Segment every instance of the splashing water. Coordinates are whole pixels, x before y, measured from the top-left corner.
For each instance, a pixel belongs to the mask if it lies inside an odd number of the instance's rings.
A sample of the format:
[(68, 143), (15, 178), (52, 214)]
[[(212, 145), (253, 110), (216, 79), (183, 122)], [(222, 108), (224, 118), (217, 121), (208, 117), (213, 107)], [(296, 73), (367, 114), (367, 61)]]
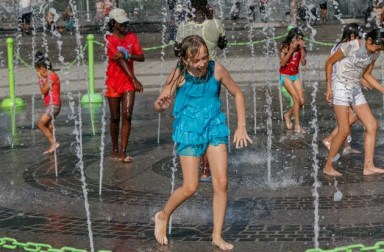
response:
[[(38, 13), (37, 10), (33, 8), (32, 10), (34, 15), (32, 15), (32, 21), (31, 19), (32, 29), (32, 44), (31, 42), (32, 48), (32, 66), (34, 65), (36, 50), (36, 27), (35, 20), (34, 16), (36, 15), (37, 17)], [(32, 88), (33, 92), (32, 94), (31, 101), (31, 128), (34, 129), (35, 127), (35, 101), (36, 89), (34, 88)], [(31, 84), (32, 86), (32, 87), (36, 84), (35, 83), (33, 80)]]
[[(271, 172), (272, 150), (272, 92), (272, 83), (270, 79), (267, 79), (266, 84), (267, 85), (265, 90), (266, 102), (267, 124), (267, 155), (268, 159), (267, 162), (267, 166), (268, 182), (271, 183)], [(275, 28), (271, 27), (264, 27), (262, 31), (266, 38), (266, 42), (264, 46), (265, 56), (268, 58), (277, 57), (277, 45), (274, 39), (275, 33)], [(270, 20), (271, 9), (269, 5), (265, 6), (266, 12), (263, 17), (264, 20)], [(268, 70), (269, 69), (273, 69), (274, 67), (272, 64), (272, 62), (267, 60), (264, 70), (266, 75)]]
[(102, 193), (102, 185), (103, 177), (104, 165), (103, 167), (104, 160), (105, 142), (106, 123), (105, 117), (106, 113), (106, 109), (105, 90), (103, 93), (103, 99), (102, 116), (101, 120), (102, 120), (101, 132), (100, 143), (100, 148), (99, 146), (100, 152), (100, 170), (99, 189), (99, 195), (103, 194)]
[[(163, 16), (162, 23), (162, 33), (161, 31), (162, 39), (162, 44), (163, 46), (161, 50), (160, 63), (160, 70), (161, 68), (160, 75), (160, 84), (161, 82), (160, 89), (159, 89), (161, 93), (161, 91), (163, 87), (164, 75), (163, 77), (164, 69), (164, 62), (165, 50), (164, 52), (165, 47), (167, 44), (165, 41), (165, 34), (167, 30), (167, 14), (166, 1), (162, 1), (162, 8), (161, 6)], [(158, 127), (157, 142), (159, 145), (160, 141), (160, 137), (161, 119), (161, 113), (158, 113)]]
[[(171, 195), (174, 191), (175, 183), (175, 173), (177, 170), (177, 157), (176, 148), (176, 144), (174, 144), (173, 151), (172, 167), (171, 168), (172, 172), (171, 179)], [(171, 214), (169, 221), (168, 230), (168, 234), (171, 234), (172, 228), (172, 216)]]
[[(106, 114), (106, 103), (105, 94), (106, 90), (104, 88), (103, 95), (103, 100), (102, 117), (101, 119), (102, 121), (100, 145), (100, 170), (99, 191), (99, 195), (103, 194), (102, 193), (102, 185), (104, 169), (103, 163), (104, 161), (105, 141), (106, 123), (106, 118), (105, 120)], [(103, 79), (104, 77), (104, 82), (105, 84), (106, 77), (106, 73), (108, 65), (109, 59), (108, 57), (105, 57), (104, 64), (104, 74)], [(106, 36), (110, 33), (107, 31), (103, 37), (106, 44), (107, 42)], [(107, 55), (107, 48), (105, 45), (104, 50), (104, 55)], [(106, 24), (106, 22), (105, 21), (104, 24), (104, 28)]]
[[(313, 113), (313, 118), (311, 121), (311, 127), (314, 132), (311, 143), (313, 156), (312, 157), (312, 165), (313, 171), (311, 175), (314, 179), (312, 191), (312, 195), (314, 199), (314, 238), (315, 248), (318, 248), (319, 244), (318, 240), (319, 236), (319, 196), (318, 189), (321, 183), (319, 182), (318, 178), (319, 166), (319, 162), (318, 157), (319, 153), (317, 141), (318, 141), (318, 130), (319, 132), (318, 123), (318, 118), (316, 102), (317, 103), (316, 97), (318, 96), (318, 82), (313, 82), (313, 90), (311, 94), (312, 97), (311, 106)], [(318, 67), (319, 63), (311, 65), (312, 70)], [(312, 71), (316, 73), (315, 70)]]
[(92, 225), (90, 216), (90, 212), (88, 200), (88, 193), (87, 184), (85, 180), (84, 166), (83, 159), (83, 153), (82, 128), (81, 105), (81, 95), (79, 91), (78, 94), (78, 110), (77, 119), (75, 119), (75, 128), (73, 131), (74, 136), (75, 134), (76, 142), (71, 144), (76, 146), (76, 155), (79, 161), (76, 165), (76, 167), (80, 170), (81, 176), (82, 188), (84, 200), (84, 204), (86, 212), (88, 231), (88, 236), (89, 236), (91, 252), (95, 251), (94, 250), (94, 243), (93, 238)]

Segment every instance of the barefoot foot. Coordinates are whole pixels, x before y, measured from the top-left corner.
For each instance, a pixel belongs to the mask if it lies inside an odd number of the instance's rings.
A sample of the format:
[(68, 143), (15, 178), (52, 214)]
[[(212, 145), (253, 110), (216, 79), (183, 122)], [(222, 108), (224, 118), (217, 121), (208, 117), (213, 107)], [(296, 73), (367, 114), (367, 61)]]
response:
[(342, 176), (342, 174), (337, 171), (331, 166), (332, 167), (324, 167), (323, 169), (323, 173), (329, 176), (337, 177), (338, 176)]
[(224, 241), (221, 237), (216, 237), (218, 238), (213, 238), (212, 241), (212, 245), (217, 247), (221, 250), (226, 251), (232, 250), (234, 247), (233, 245)]
[(286, 125), (286, 128), (289, 130), (293, 129), (292, 128), (292, 124), (291, 120), (290, 115), (287, 114), (289, 113), (285, 113), (284, 116), (285, 121)]
[(158, 212), (157, 212), (154, 218), (155, 220), (155, 227), (154, 234), (156, 238), (157, 241), (162, 245), (166, 245), (168, 244), (168, 240), (166, 236), (166, 232), (167, 222), (164, 218), (163, 215), (164, 215), (162, 211)]
[(48, 150), (43, 152), (44, 155), (49, 154), (51, 154), (55, 152), (56, 149), (56, 152), (60, 145), (57, 141), (55, 144), (51, 145), (51, 146)]
[(118, 160), (119, 155), (118, 151), (113, 151), (111, 155), (111, 159), (114, 160)]
[(384, 174), (384, 169), (374, 167), (370, 167), (368, 168), (364, 168), (363, 175), (371, 175), (380, 174)]
[(300, 126), (295, 126), (294, 132), (298, 134), (303, 134), (308, 133)]

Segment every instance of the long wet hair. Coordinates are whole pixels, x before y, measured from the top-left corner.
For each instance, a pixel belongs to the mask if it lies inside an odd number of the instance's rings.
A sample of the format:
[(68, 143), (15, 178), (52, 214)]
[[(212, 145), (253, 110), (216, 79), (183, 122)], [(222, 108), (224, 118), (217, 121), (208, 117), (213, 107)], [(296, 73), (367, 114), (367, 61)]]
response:
[(351, 36), (353, 35), (357, 38), (361, 38), (363, 33), (361, 27), (356, 23), (350, 23), (344, 28), (341, 40), (336, 44), (336, 47), (340, 44), (344, 42), (347, 42), (351, 40)]
[(384, 46), (384, 30), (380, 29), (381, 28), (378, 28), (374, 29), (365, 35), (365, 39), (371, 38), (372, 39), (372, 43), (376, 45)]
[(40, 68), (42, 67), (48, 70), (53, 71), (52, 64), (51, 62), (42, 52), (38, 51), (35, 55), (34, 67), (36, 68)]
[(304, 39), (304, 36), (300, 28), (295, 27), (295, 28), (290, 29), (286, 38), (285, 39), (282, 43), (284, 45), (289, 45), (292, 41), (294, 39), (299, 36), (303, 37)]
[(184, 60), (188, 62), (188, 58), (192, 58), (192, 60), (195, 58), (198, 52), (200, 47), (202, 46), (206, 48), (207, 53), (209, 53), (208, 48), (204, 40), (204, 39), (197, 35), (191, 35), (184, 38), (181, 43), (181, 48), (179, 54), (179, 58), (176, 67), (180, 72), (179, 76), (175, 76), (175, 70), (174, 74), (171, 79), (166, 85), (172, 84), (172, 86), (176, 83), (178, 84), (182, 82), (185, 73), (187, 69), (187, 66)]

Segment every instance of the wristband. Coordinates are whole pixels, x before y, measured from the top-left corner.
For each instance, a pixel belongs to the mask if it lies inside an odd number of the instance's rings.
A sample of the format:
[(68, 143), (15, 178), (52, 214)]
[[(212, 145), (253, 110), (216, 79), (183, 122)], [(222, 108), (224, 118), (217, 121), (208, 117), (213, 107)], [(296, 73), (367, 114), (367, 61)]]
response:
[(124, 51), (123, 53), (124, 53), (126, 61), (128, 59), (129, 59), (131, 55), (128, 53)]
[(41, 85), (45, 84), (44, 83), (44, 80), (43, 79), (39, 79), (38, 83)]
[(131, 55), (130, 55), (128, 50), (125, 48), (121, 46), (118, 46), (117, 49), (118, 51), (124, 54), (125, 58), (125, 59), (129, 59)]

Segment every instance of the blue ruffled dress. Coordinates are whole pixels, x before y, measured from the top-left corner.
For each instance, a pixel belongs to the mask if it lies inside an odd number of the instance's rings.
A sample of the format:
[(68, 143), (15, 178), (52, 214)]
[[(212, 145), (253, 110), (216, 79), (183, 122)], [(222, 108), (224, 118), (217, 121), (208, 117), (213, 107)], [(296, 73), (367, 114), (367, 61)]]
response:
[(185, 81), (184, 85), (178, 88), (176, 92), (176, 96), (173, 113), (175, 119), (173, 125), (174, 131), (172, 137), (177, 146), (177, 151), (180, 156), (200, 156), (205, 152), (208, 145), (212, 145), (216, 146), (220, 144), (228, 144), (229, 129), (226, 124), (226, 117), (221, 110), (221, 103), (219, 95), (221, 84), (214, 78), (214, 72), (215, 62), (210, 60), (206, 75), (199, 78), (191, 76), (186, 70), (184, 74)]

